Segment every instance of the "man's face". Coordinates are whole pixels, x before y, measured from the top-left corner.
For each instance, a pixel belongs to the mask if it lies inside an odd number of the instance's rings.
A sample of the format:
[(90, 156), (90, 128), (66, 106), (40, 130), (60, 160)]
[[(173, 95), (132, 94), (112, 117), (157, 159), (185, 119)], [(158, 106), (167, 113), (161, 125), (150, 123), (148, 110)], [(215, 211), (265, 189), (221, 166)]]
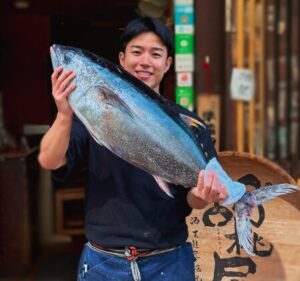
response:
[(160, 39), (157, 35), (151, 32), (145, 32), (133, 38), (126, 46), (125, 53), (121, 52), (119, 54), (119, 58), (120, 64), (123, 68), (142, 81), (159, 94), (159, 86), (162, 79), (164, 75), (168, 70), (172, 62), (172, 58), (167, 56), (167, 49)]

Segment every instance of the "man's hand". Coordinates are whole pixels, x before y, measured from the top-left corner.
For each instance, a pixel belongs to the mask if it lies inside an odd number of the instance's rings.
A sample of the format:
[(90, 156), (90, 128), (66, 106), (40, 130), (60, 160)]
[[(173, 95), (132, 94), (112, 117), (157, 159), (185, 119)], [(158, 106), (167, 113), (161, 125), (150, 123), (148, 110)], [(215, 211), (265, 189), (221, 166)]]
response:
[(187, 196), (187, 200), (189, 204), (192, 208), (200, 209), (204, 208), (208, 204), (214, 202), (219, 202), (225, 200), (227, 197), (227, 189), (225, 184), (219, 181), (218, 175), (212, 171), (207, 171), (201, 170), (199, 174), (197, 186), (191, 189)]
[(43, 137), (41, 142), (38, 159), (41, 166), (45, 169), (56, 169), (66, 164), (67, 160), (66, 157), (66, 153), (69, 145), (72, 122), (73, 111), (67, 99), (70, 94), (75, 90), (76, 86), (72, 81), (76, 75), (74, 72), (69, 70), (64, 71), (61, 65), (53, 73), (51, 77), (52, 85), (52, 94), (56, 104), (58, 112), (53, 124)]
[(75, 78), (76, 74), (73, 71), (69, 70), (63, 71), (63, 70), (62, 66), (59, 66), (53, 73), (51, 77), (52, 85), (52, 94), (54, 98), (57, 108), (58, 112), (64, 116), (68, 117), (72, 116), (73, 111), (72, 110), (67, 100), (67, 97), (75, 90), (76, 86), (75, 84), (70, 82)]

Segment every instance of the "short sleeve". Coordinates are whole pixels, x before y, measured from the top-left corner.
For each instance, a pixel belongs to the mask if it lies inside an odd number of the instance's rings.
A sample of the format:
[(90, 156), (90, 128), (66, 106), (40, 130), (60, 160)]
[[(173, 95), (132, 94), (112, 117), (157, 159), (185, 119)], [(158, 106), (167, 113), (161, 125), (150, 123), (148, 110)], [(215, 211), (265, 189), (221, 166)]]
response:
[(75, 116), (72, 121), (72, 125), (69, 145), (68, 149), (66, 153), (67, 163), (63, 166), (57, 169), (52, 171), (52, 179), (58, 182), (63, 182), (67, 180), (70, 176), (75, 168), (86, 161), (86, 158), (88, 154), (88, 144), (89, 134), (87, 130), (80, 120)]

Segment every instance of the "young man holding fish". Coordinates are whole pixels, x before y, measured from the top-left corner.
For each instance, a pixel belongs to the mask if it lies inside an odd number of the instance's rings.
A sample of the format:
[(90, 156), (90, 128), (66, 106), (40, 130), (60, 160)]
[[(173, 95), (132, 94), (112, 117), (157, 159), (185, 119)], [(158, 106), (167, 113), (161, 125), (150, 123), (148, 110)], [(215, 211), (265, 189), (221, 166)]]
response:
[[(170, 185), (173, 198), (167, 196), (159, 186), (161, 182), (152, 176), (119, 158), (103, 146), (98, 145), (85, 127), (74, 114), (67, 97), (75, 90), (76, 69), (64, 69), (60, 65), (52, 75), (52, 93), (57, 106), (57, 116), (52, 126), (42, 139), (39, 157), (39, 162), (44, 168), (54, 170), (54, 175), (62, 180), (69, 176), (72, 169), (79, 164), (86, 163), (89, 169), (86, 197), (86, 211), (85, 230), (88, 241), (83, 250), (78, 272), (78, 280), (147, 280), (194, 281), (194, 258), (191, 245), (186, 242), (188, 231), (185, 220), (193, 208), (203, 208), (210, 203), (225, 200), (227, 196), (226, 185), (220, 182), (217, 175), (212, 171), (199, 173), (198, 183), (195, 188), (188, 189)], [(129, 22), (121, 37), (121, 50), (119, 54), (120, 65), (127, 71), (154, 90), (159, 95), (160, 82), (172, 64), (173, 46), (172, 34), (161, 21), (150, 17)], [(216, 155), (208, 131), (203, 129), (203, 143), (210, 159)], [(192, 118), (199, 119), (195, 115), (174, 104), (173, 109)]]

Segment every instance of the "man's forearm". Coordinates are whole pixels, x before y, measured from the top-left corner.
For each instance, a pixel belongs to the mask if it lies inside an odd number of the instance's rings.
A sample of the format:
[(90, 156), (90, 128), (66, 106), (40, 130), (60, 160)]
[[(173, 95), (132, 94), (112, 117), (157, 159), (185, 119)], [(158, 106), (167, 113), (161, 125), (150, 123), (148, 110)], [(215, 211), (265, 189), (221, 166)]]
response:
[(71, 128), (72, 124), (72, 117), (70, 116), (66, 117), (58, 113), (56, 118), (53, 124), (44, 136), (41, 141), (40, 150), (38, 158), (41, 166), (46, 169), (56, 169), (62, 166), (66, 163), (66, 152), (68, 148), (69, 144)]

